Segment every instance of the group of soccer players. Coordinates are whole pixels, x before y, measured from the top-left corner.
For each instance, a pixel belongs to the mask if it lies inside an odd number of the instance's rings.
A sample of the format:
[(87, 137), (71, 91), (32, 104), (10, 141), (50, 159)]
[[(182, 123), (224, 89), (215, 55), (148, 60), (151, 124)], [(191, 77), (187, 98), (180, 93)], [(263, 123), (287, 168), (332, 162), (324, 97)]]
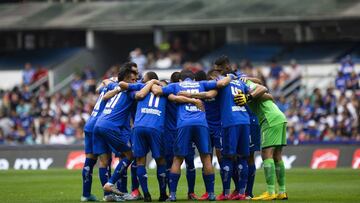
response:
[[(258, 79), (249, 77), (241, 73), (233, 73), (227, 56), (222, 56), (215, 61), (214, 67), (207, 74), (202, 71), (194, 73), (185, 70), (173, 73), (170, 81), (159, 81), (155, 72), (147, 72), (141, 81), (137, 81), (138, 73), (136, 64), (130, 62), (121, 67), (117, 78), (105, 79), (97, 90), (99, 96), (89, 119), (84, 126), (85, 138), (85, 148), (86, 158), (82, 174), (83, 180), (83, 193), (80, 201), (97, 201), (96, 197), (91, 194), (92, 174), (94, 166), (99, 158), (99, 177), (104, 190), (104, 201), (115, 201), (136, 200), (142, 197), (146, 203), (152, 200), (149, 192), (146, 168), (146, 155), (150, 150), (157, 165), (157, 177), (160, 194), (159, 201), (176, 201), (176, 192), (181, 170), (181, 166), (184, 160), (187, 168), (186, 173), (188, 184), (188, 200), (243, 200), (247, 199), (258, 200), (288, 199), (285, 187), (285, 169), (281, 157), (282, 147), (286, 145), (286, 118), (276, 106), (271, 95)], [(260, 139), (267, 191), (258, 197), (253, 197), (252, 189), (254, 184), (255, 172), (254, 152), (260, 150)], [(194, 164), (195, 146), (198, 150), (203, 165), (202, 174), (206, 191), (201, 197), (195, 195), (194, 190), (196, 173)], [(214, 192), (215, 173), (212, 163), (213, 147), (218, 160), (223, 188), (222, 194), (216, 196)], [(110, 166), (112, 152), (119, 158), (119, 162), (111, 176)], [(132, 193), (127, 193), (127, 169), (131, 165)], [(231, 192), (231, 179), (234, 183), (236, 189)], [(276, 179), (279, 186), (277, 194), (275, 191)], [(143, 192), (143, 198), (139, 191), (139, 184)], [(169, 188), (169, 197), (166, 189)]]

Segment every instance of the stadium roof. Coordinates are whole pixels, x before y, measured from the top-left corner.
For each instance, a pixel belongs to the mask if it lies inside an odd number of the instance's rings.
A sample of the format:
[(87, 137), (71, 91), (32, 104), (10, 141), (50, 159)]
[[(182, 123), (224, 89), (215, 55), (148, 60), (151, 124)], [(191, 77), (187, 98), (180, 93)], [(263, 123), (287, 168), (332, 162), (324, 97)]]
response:
[(134, 0), (132, 1), (122, 1), (75, 3), (32, 3), (0, 4), (0, 29), (4, 30), (45, 29), (83, 29), (108, 30), (150, 29), (155, 26), (178, 26), (201, 25), (221, 25), (226, 24), (249, 23), (294, 22), (298, 21), (319, 20), (360, 19), (360, 2), (356, 0), (269, 0), (157, 0)]

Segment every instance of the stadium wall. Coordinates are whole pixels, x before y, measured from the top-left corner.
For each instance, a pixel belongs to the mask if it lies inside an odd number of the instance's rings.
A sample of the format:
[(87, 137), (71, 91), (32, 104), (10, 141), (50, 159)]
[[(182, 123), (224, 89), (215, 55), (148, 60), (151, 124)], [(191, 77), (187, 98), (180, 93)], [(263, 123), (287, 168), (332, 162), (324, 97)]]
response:
[[(82, 145), (56, 146), (53, 145), (49, 146), (44, 145), (42, 146), (0, 146), (0, 170), (9, 170), (13, 169), (18, 170), (45, 170), (54, 168), (80, 169), (83, 167), (85, 156)], [(350, 144), (348, 145), (312, 145), (290, 146), (285, 148), (283, 157), (286, 169), (289, 169), (298, 167), (318, 169), (343, 167), (348, 168), (360, 169), (360, 145)], [(148, 155), (148, 168), (156, 168), (155, 161)], [(202, 167), (198, 153), (195, 157), (195, 166), (198, 168)], [(261, 157), (257, 154), (256, 161), (257, 168), (261, 167)], [(216, 158), (214, 157), (213, 163), (216, 168), (218, 168), (218, 164)], [(113, 161), (113, 166), (117, 165), (116, 161)]]

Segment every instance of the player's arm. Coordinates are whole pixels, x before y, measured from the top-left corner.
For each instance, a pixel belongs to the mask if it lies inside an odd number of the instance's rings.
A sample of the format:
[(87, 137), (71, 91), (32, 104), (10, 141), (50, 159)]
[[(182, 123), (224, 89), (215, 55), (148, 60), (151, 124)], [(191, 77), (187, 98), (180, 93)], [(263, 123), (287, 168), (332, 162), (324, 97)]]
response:
[(161, 96), (163, 94), (162, 87), (158, 85), (153, 85), (151, 88), (151, 90), (155, 96)]
[(264, 94), (260, 97), (257, 99), (262, 101), (271, 100), (275, 102), (274, 98), (273, 97), (270, 93), (266, 93)]
[(176, 88), (176, 84), (174, 83), (168, 85), (164, 87), (162, 87), (160, 82), (152, 86), (151, 90), (155, 96), (167, 95), (167, 96), (171, 94), (175, 94), (177, 93)]
[(179, 92), (177, 95), (180, 96), (184, 96), (189, 98), (204, 99), (209, 99), (213, 98), (217, 96), (218, 92), (217, 90), (208, 90), (210, 91), (196, 93), (192, 93), (184, 91)]
[(262, 86), (263, 85), (256, 84), (250, 81), (248, 81), (248, 87), (246, 88), (246, 92), (238, 91), (238, 94), (235, 95), (234, 98), (235, 103), (240, 106), (244, 106), (245, 104), (249, 102), (255, 98), (258, 98), (265, 94), (268, 91), (266, 87)]
[(116, 86), (113, 90), (108, 91), (103, 97), (102, 100), (105, 101), (111, 98), (116, 95), (120, 92), (121, 92), (121, 90), (120, 86)]
[(253, 98), (258, 98), (265, 94), (268, 90), (265, 86), (257, 84), (256, 83), (256, 87), (255, 89), (251, 89), (249, 93), (248, 94)]
[(202, 111), (206, 110), (205, 109), (203, 103), (200, 99), (190, 98), (183, 96), (177, 96), (173, 94), (170, 94), (168, 97), (169, 100), (175, 103), (190, 103), (194, 105)]
[(258, 84), (263, 85), (262, 81), (258, 78), (254, 77), (249, 77), (245, 76), (247, 77), (243, 77), (239, 78), (244, 82), (247, 83), (247, 80), (249, 80), (253, 82), (253, 83), (257, 83)]
[(103, 80), (100, 84), (101, 85), (98, 85), (97, 89), (96, 87), (96, 92), (99, 93), (101, 89), (101, 88), (106, 87), (109, 83), (113, 82), (109, 79), (107, 79)]
[(216, 87), (219, 88), (223, 88), (227, 86), (231, 81), (232, 80), (236, 78), (236, 76), (232, 74), (228, 74), (228, 75), (220, 80), (219, 79), (216, 83)]
[(122, 90), (128, 90), (129, 88), (129, 83), (122, 81), (118, 83), (120, 84), (119, 85)]
[(147, 83), (140, 91), (136, 92), (135, 97), (136, 100), (140, 100), (144, 99), (151, 90), (152, 87), (155, 83), (156, 85), (158, 81), (154, 79), (152, 80), (151, 80), (148, 82)]

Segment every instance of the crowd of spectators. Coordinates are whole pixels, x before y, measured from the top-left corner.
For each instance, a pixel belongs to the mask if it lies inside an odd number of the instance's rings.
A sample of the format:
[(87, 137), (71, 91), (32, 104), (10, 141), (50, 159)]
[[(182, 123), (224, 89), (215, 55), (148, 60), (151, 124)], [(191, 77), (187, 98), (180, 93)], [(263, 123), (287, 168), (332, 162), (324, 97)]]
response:
[(97, 97), (95, 92), (96, 80), (96, 73), (90, 68), (86, 68), (81, 74), (77, 74), (74, 78), (68, 89), (64, 92), (59, 92), (49, 96), (48, 88), (46, 83), (42, 85), (33, 91), (29, 91), (29, 86), (37, 81), (29, 81), (31, 73), (31, 68), (30, 64), (26, 64), (23, 73), (23, 84), (19, 87), (15, 87), (10, 90), (0, 92), (0, 143), (9, 145), (22, 144), (69, 144), (82, 143), (83, 139), (83, 125), (94, 105)]
[[(91, 68), (85, 68), (82, 73), (76, 75), (66, 91), (59, 92), (49, 96), (46, 83), (34, 90), (30, 90), (30, 85), (37, 81), (33, 79), (36, 72), (30, 64), (26, 64), (23, 73), (23, 84), (19, 87), (15, 87), (11, 90), (0, 91), (0, 144), (74, 144), (83, 142), (83, 126), (95, 104), (97, 96), (95, 92), (97, 79), (116, 77), (119, 66), (115, 65), (108, 70), (102, 78), (97, 76), (95, 71)], [(339, 77), (335, 79), (334, 84), (326, 89), (314, 89), (311, 94), (304, 94), (299, 91), (287, 97), (281, 94), (275, 97), (277, 105), (284, 112), (288, 119), (288, 139), (290, 143), (342, 141), (360, 141), (360, 103), (359, 80), (354, 68), (350, 68), (342, 63), (339, 69), (339, 74), (346, 75), (345, 86), (339, 86)], [(295, 61), (291, 62), (289, 68), (285, 69), (274, 61), (272, 62), (269, 74), (265, 75), (263, 69), (253, 67), (250, 61), (245, 60), (239, 64), (234, 64), (234, 70), (244, 72), (249, 75), (255, 76), (261, 79), (271, 90), (280, 86), (286, 81), (301, 78), (301, 70)], [(130, 55), (137, 63), (145, 66), (148, 62), (146, 57), (142, 56), (142, 49), (135, 49)], [(195, 72), (204, 68), (201, 64), (194, 62), (182, 63), (182, 67)], [(355, 73), (357, 79), (351, 80)]]

